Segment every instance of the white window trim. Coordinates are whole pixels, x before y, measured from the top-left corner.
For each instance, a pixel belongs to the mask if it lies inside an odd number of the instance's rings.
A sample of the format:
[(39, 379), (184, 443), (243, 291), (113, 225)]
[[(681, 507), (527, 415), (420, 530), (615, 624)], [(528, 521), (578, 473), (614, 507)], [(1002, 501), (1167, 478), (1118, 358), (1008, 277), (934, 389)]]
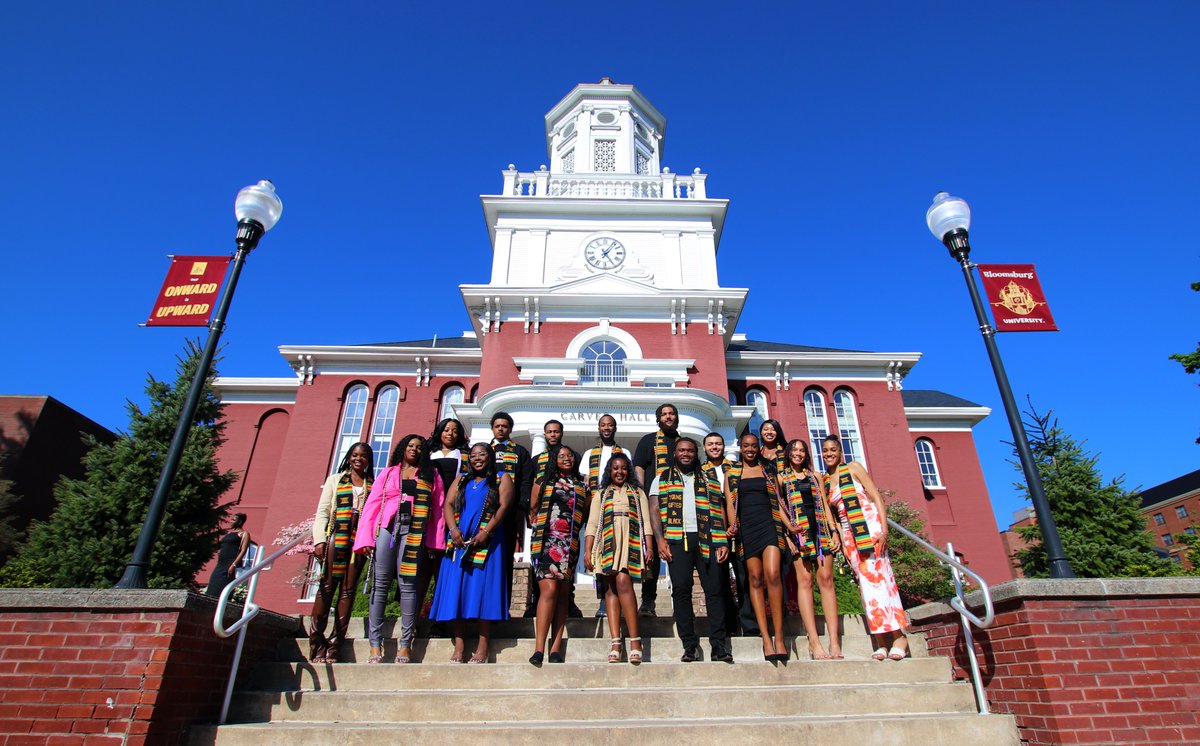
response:
[[(837, 414), (837, 398), (839, 394), (844, 394), (850, 397), (851, 405), (849, 413), (854, 429), (857, 434), (857, 444), (861, 452), (858, 459), (864, 468), (868, 468), (868, 461), (865, 451), (865, 440), (861, 423), (857, 414), (857, 398), (853, 392), (845, 388), (839, 388), (833, 392), (831, 399), (833, 405), (832, 409), (827, 409), (832, 415), (836, 432), (842, 445), (843, 453), (846, 449), (845, 440), (842, 435), (841, 421)], [(848, 456), (853, 454), (843, 454)]]
[[(370, 392), (366, 384), (358, 383), (347, 389), (343, 399), (342, 414), (339, 420), (339, 425), (335, 435), (335, 447), (328, 473), (332, 474), (335, 471), (348, 450), (348, 444), (363, 441), (363, 431), (368, 419), (368, 411), (370, 403)], [(357, 433), (353, 437), (345, 432), (352, 399), (356, 391), (363, 391), (365, 398), (363, 403), (362, 422)]]
[[(930, 439), (922, 437), (917, 439), (914, 445), (914, 451), (917, 457), (919, 469), (924, 487), (931, 490), (946, 490), (945, 485), (941, 475), (936, 453), (936, 447)], [(921, 443), (927, 445), (929, 449), (929, 457), (932, 464), (933, 472), (933, 476), (936, 481), (936, 484), (925, 484), (925, 476), (924, 471), (920, 469), (921, 460), (920, 447)]]

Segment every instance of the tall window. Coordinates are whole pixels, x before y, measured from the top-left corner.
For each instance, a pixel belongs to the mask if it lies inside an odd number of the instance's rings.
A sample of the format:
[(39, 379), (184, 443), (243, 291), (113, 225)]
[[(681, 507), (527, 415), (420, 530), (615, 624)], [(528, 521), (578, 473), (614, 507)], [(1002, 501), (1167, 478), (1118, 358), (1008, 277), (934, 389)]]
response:
[(821, 391), (811, 390), (805, 393), (805, 406), (810, 438), (810, 451), (813, 456), (813, 461), (818, 469), (824, 470), (824, 462), (819, 456), (824, 438), (829, 435), (826, 413), (825, 399)]
[(748, 389), (746, 396), (747, 405), (755, 407), (749, 423), (749, 431), (758, 437), (763, 423), (769, 417), (767, 397), (766, 393), (760, 389)]
[(1188, 512), (1186, 506), (1181, 505), (1175, 507), (1175, 511), (1178, 518), (1183, 519), (1188, 517)]
[(615, 151), (616, 140), (596, 140), (594, 143), (594, 170), (598, 172), (616, 172)]
[(601, 386), (610, 386), (627, 385), (628, 378), (625, 366), (626, 352), (619, 344), (610, 340), (601, 340), (590, 344), (582, 350), (581, 356), (584, 360), (584, 371), (579, 383), (586, 385)]
[(370, 442), (374, 455), (374, 470), (376, 479), (386, 466), (390, 455), (397, 408), (399, 397), (399, 390), (397, 386), (391, 385), (382, 389), (377, 398)]
[(345, 396), (343, 416), (337, 439), (330, 471), (334, 472), (352, 444), (361, 441), (366, 413), (368, 394), (367, 385), (359, 384), (352, 387)]
[(730, 405), (737, 405), (738, 401), (736, 393), (733, 389), (728, 389), (728, 401)]
[(443, 419), (454, 417), (453, 406), (465, 400), (465, 390), (462, 386), (454, 385), (446, 388), (443, 393), (439, 417), (439, 421)]
[(924, 487), (942, 487), (934, 453), (934, 447), (931, 441), (923, 438), (916, 441), (915, 448)]
[(834, 393), (835, 411), (839, 433), (846, 461), (857, 461), (865, 467), (866, 463), (854, 398), (848, 390), (840, 390)]

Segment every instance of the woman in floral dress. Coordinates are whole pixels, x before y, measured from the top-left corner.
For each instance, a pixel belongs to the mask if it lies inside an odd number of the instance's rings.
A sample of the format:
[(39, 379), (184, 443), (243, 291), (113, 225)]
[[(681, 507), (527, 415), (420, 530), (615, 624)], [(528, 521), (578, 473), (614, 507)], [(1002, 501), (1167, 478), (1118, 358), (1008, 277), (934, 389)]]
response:
[(535, 651), (529, 660), (531, 664), (540, 666), (544, 659), (547, 636), (552, 639), (549, 662), (563, 663), (562, 645), (571, 586), (579, 553), (579, 534), (587, 501), (585, 483), (578, 473), (579, 456), (569, 447), (560, 445), (552, 449), (543, 480), (534, 486), (529, 513), (534, 516), (530, 555), (539, 589), (535, 626)]
[(866, 470), (856, 462), (845, 463), (840, 441), (833, 435), (823, 440), (822, 457), (826, 466), (825, 491), (840, 529), (843, 553), (856, 575), (870, 633), (878, 646), (872, 656), (875, 660), (902, 660), (908, 652), (908, 642), (903, 629), (909, 624), (899, 594), (887, 549), (888, 529), (886, 504)]

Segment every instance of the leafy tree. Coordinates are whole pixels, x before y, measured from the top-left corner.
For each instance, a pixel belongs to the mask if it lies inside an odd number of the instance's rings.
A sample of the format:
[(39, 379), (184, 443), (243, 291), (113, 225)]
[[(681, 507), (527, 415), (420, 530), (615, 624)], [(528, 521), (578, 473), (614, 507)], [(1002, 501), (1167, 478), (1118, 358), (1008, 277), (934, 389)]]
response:
[[(193, 376), (199, 363), (200, 347), (189, 340), (185, 355), (178, 357), (177, 377), (173, 385), (148, 377), (146, 392), (150, 403), (146, 412), (130, 401), (127, 406), (130, 416), (129, 432), (110, 445), (89, 438), (90, 451), (84, 459), (86, 475), (82, 480), (63, 478), (55, 487), (56, 509), (48, 520), (35, 522), (17, 556), (0, 571), (0, 584), (12, 586), (109, 587), (118, 580), (131, 556)], [(216, 366), (210, 372), (168, 501), (159, 536), (151, 556), (147, 585), (158, 588), (198, 588), (194, 576), (216, 552), (221, 520), (229, 507), (220, 498), (237, 479), (234, 471), (219, 472), (214, 454), (223, 440), (222, 405), (211, 386)]]
[[(1196, 350), (1190, 353), (1176, 354), (1170, 356), (1170, 359), (1177, 361), (1183, 366), (1187, 374), (1194, 374), (1200, 371), (1200, 343), (1198, 343)], [(1192, 290), (1200, 292), (1200, 282), (1193, 282), (1191, 285)], [(1200, 443), (1200, 436), (1195, 442)]]
[[(906, 607), (954, 596), (954, 587), (949, 568), (934, 555), (903, 534), (893, 530), (888, 533), (888, 549), (899, 590)], [(902, 501), (888, 502), (888, 517), (910, 531), (929, 541), (923, 530), (924, 524), (918, 512)]]
[[(1106, 483), (1097, 466), (1097, 457), (1084, 449), (1084, 442), (1076, 440), (1063, 431), (1052, 411), (1040, 416), (1032, 407), (1025, 414), (1029, 442), (1066, 555), (1076, 575), (1082, 578), (1156, 576), (1171, 575), (1178, 571), (1153, 551), (1154, 537), (1146, 528), (1138, 494), (1123, 487), (1121, 476)], [(1047, 557), (1038, 525), (1017, 529), (1029, 546), (1015, 553), (1027, 577), (1049, 577)], [(1018, 487), (1028, 493), (1026, 485), (1018, 483)]]
[(1187, 550), (1184, 557), (1191, 567), (1182, 571), (1182, 574), (1189, 575), (1200, 575), (1200, 536), (1184, 533), (1175, 534), (1175, 541), (1179, 544), (1186, 546)]

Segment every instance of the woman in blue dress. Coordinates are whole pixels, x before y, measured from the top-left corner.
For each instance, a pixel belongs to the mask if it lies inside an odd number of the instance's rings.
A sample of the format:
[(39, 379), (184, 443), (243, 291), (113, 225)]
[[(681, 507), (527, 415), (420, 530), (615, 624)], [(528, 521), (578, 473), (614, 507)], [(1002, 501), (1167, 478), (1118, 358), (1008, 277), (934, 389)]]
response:
[(512, 550), (504, 546), (502, 526), (516, 494), (512, 479), (508, 474), (497, 475), (494, 450), (487, 444), (481, 443), (473, 446), (468, 457), (469, 469), (457, 488), (447, 492), (443, 512), (449, 537), (445, 556), (442, 561), (430, 614), (431, 621), (453, 623), (454, 651), (450, 662), (463, 663), (466, 620), (478, 619), (479, 637), (476, 649), (468, 663), (484, 663), (488, 662), (491, 622), (508, 620), (509, 590), (505, 582), (503, 552)]

